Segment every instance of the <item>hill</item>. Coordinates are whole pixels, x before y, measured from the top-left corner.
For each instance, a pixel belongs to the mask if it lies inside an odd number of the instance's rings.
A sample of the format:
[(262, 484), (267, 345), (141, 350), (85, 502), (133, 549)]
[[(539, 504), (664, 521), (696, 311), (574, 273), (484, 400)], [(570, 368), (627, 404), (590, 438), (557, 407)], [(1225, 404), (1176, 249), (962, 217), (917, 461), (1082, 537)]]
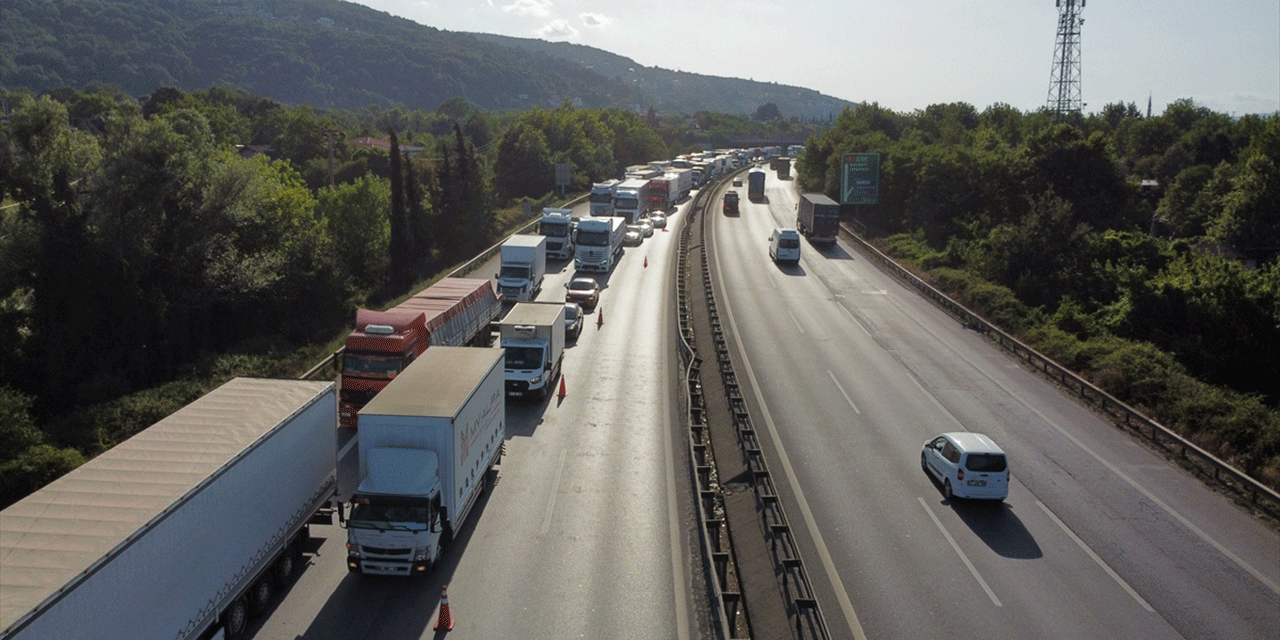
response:
[(786, 116), (829, 116), (849, 103), (799, 88), (645, 68), (625, 58), (589, 47), (440, 30), (358, 5), (336, 0), (6, 0), (0, 14), (0, 86), (41, 91), (66, 86), (80, 88), (92, 83), (115, 85), (133, 95), (147, 95), (166, 85), (186, 90), (220, 86), (237, 88), (289, 104), (309, 104), (319, 107), (357, 108), (372, 105), (433, 109), (449, 98), (462, 97), (481, 108), (495, 110), (550, 106), (569, 100), (586, 107), (657, 108), (688, 113), (703, 110), (751, 114), (760, 105), (773, 101)]

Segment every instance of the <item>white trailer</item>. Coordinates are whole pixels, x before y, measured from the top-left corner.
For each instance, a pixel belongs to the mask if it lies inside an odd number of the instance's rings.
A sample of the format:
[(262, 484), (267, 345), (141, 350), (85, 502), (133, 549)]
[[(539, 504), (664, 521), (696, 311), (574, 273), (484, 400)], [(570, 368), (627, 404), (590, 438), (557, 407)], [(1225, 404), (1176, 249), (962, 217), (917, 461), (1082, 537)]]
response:
[(353, 509), (343, 524), (348, 530), (348, 570), (368, 574), (408, 576), (427, 573), (471, 513), (476, 501), (488, 485), (495, 465), (499, 464), (505, 438), (504, 350), (490, 348), (432, 347), (410, 365), (359, 412), (360, 484), (352, 498)]
[(333, 382), (236, 378), (0, 512), (0, 639), (43, 640), (81, 638), (132, 640), (182, 640), (212, 636), (235, 637), (244, 631), (249, 617), (269, 606), (274, 591), (294, 576), (313, 516), (329, 517), (335, 490), (336, 394)]
[(565, 341), (564, 305), (560, 303), (522, 303), (514, 306), (500, 323), (500, 345), (506, 352), (505, 371), (507, 396), (530, 396), (541, 398), (549, 394), (553, 383), (560, 373)]

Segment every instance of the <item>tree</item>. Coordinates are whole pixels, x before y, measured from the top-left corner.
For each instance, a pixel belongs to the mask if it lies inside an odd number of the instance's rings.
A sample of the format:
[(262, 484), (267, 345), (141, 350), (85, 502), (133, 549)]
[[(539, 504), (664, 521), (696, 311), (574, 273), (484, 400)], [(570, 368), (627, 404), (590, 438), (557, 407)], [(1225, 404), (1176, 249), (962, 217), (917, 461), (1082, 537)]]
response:
[(341, 273), (358, 289), (371, 290), (383, 282), (388, 269), (389, 253), (390, 185), (388, 180), (366, 175), (352, 182), (324, 188), (317, 195), (317, 214), (326, 224), (336, 261), (340, 266)]
[(1233, 182), (1233, 188), (1223, 199), (1223, 209), (1220, 217), (1210, 223), (1208, 230), (1209, 237), (1233, 247), (1242, 254), (1253, 257), (1270, 258), (1280, 253), (1280, 167), (1267, 155), (1256, 153), (1245, 162), (1243, 170)]
[(755, 113), (756, 120), (766, 122), (778, 121), (784, 119), (778, 107), (775, 103), (766, 103), (758, 107)]
[(519, 122), (507, 130), (500, 139), (497, 158), (494, 165), (495, 183), (500, 198), (507, 199), (526, 197), (541, 197), (553, 188), (554, 170), (550, 149), (544, 134), (532, 125), (524, 122)]
[(404, 292), (413, 282), (413, 239), (405, 200), (403, 159), (395, 129), (389, 131), (390, 145), (390, 219), (389, 223), (390, 233), (389, 244), (388, 283), (392, 292)]

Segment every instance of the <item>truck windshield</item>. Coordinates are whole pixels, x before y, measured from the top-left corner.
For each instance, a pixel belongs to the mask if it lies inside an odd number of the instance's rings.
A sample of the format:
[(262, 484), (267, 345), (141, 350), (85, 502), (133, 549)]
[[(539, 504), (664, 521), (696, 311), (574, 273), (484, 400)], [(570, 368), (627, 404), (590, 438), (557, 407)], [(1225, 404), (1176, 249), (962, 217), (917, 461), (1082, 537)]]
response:
[(348, 521), (348, 527), (355, 528), (363, 528), (384, 530), (389, 528), (412, 529), (425, 529), (428, 524), (429, 508), (425, 506), (388, 506), (372, 504), (356, 504)]
[(509, 370), (527, 370), (536, 369), (542, 367), (544, 362), (543, 353), (543, 348), (539, 347), (518, 347), (507, 347), (505, 351), (505, 368)]
[(345, 352), (343, 362), (343, 374), (382, 376), (395, 376), (400, 372), (403, 366), (401, 357), (395, 356), (375, 355)]
[(593, 191), (589, 196), (589, 202), (594, 203), (603, 203), (607, 204), (613, 200), (613, 195), (610, 191), (597, 192)]
[(615, 199), (615, 209), (633, 210), (638, 207), (638, 198), (628, 197), (624, 198), (620, 197)]
[(500, 268), (499, 279), (527, 279), (529, 276), (529, 267), (524, 265), (505, 265)]
[(539, 224), (540, 235), (554, 237), (564, 237), (569, 235), (569, 224), (564, 222), (550, 222), (544, 221)]
[(577, 242), (579, 245), (592, 246), (605, 246), (609, 244), (609, 233), (602, 231), (585, 231), (580, 228), (577, 234)]

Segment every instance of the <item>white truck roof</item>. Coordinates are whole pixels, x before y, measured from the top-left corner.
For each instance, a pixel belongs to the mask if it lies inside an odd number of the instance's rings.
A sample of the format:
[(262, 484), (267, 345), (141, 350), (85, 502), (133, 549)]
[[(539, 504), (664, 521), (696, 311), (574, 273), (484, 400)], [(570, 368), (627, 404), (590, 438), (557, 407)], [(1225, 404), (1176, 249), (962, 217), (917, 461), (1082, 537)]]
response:
[[(498, 348), (433, 346), (429, 348), (360, 410), (361, 415), (423, 416), (452, 418), (458, 414), (488, 372), (503, 361), (504, 351)], [(449, 375), (441, 376), (440, 371), (448, 371)]]
[(181, 507), (188, 497), (275, 429), (334, 387), (334, 382), (237, 378), (232, 380), (0, 512), (0, 632), (10, 626), (81, 576), (89, 573), (129, 545), (150, 523)]

